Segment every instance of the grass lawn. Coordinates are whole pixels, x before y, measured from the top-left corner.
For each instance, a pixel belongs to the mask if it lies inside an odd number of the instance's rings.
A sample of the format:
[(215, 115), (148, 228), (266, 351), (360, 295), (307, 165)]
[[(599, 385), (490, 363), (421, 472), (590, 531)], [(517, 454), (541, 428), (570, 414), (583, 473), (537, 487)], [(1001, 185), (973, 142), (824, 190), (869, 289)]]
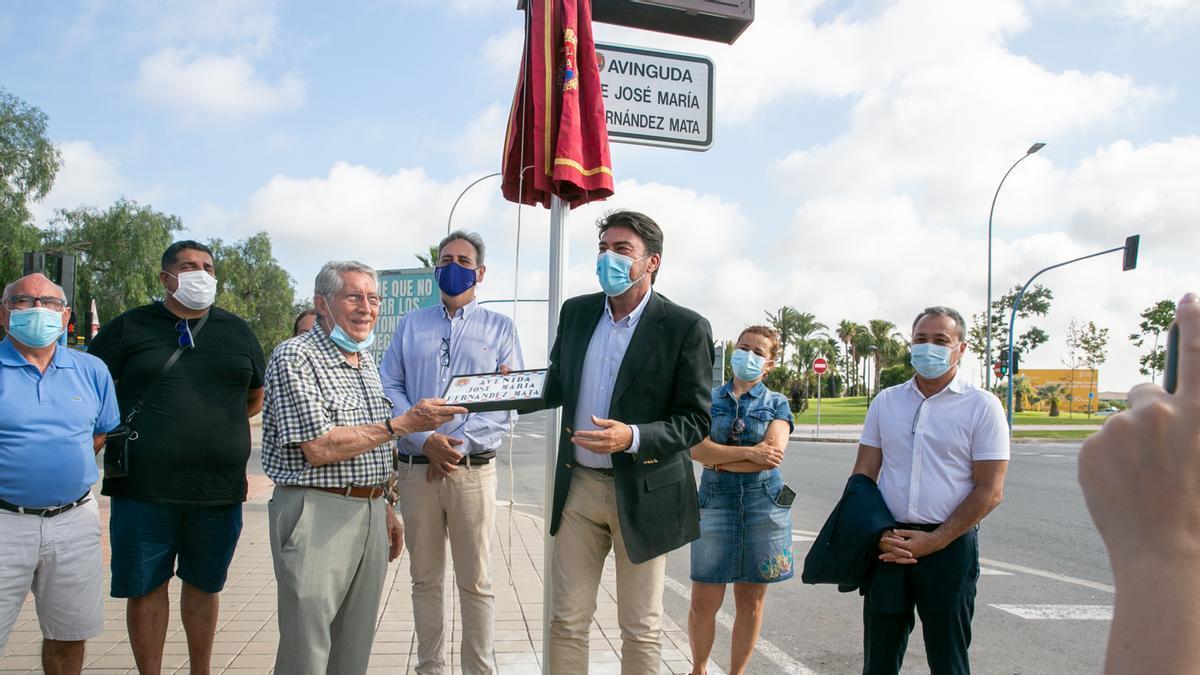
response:
[[(867, 397), (843, 397), (841, 398), (822, 398), (821, 403), (821, 424), (835, 424), (860, 425), (864, 422), (868, 405)], [(807, 412), (794, 415), (796, 424), (816, 424), (817, 412), (817, 398), (810, 398)]]
[(1014, 414), (1014, 425), (1101, 425), (1106, 418), (1093, 415), (1089, 418), (1085, 413), (1075, 413), (1071, 415), (1064, 411), (1057, 417), (1050, 417), (1047, 412), (1027, 411)]
[(1045, 430), (1017, 430), (1013, 432), (1013, 438), (1032, 438), (1062, 440), (1082, 440), (1088, 438), (1098, 430), (1083, 429), (1079, 430), (1060, 430), (1049, 429)]
[[(823, 398), (821, 402), (821, 424), (833, 424), (860, 425), (864, 422), (868, 405), (867, 397), (843, 397), (841, 398)], [(1014, 414), (1014, 425), (1091, 425), (1100, 426), (1106, 418), (1078, 413), (1070, 415), (1064, 412), (1057, 417), (1050, 417), (1047, 412), (1027, 411)], [(1046, 430), (1048, 431), (1017, 432), (1015, 437), (1074, 438), (1085, 438), (1093, 432), (1089, 430)], [(808, 410), (801, 414), (794, 415), (796, 424), (816, 424), (817, 400), (810, 397)], [(1074, 436), (1066, 435), (1071, 433), (1082, 434)]]

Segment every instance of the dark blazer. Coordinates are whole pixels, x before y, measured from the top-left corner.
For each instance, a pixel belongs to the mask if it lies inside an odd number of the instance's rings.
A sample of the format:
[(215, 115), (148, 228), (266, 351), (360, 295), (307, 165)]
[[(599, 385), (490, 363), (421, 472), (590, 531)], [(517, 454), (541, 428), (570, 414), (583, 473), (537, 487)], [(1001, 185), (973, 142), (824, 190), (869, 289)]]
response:
[[(699, 538), (699, 518), (696, 487), (689, 450), (708, 434), (710, 423), (713, 345), (709, 322), (697, 313), (675, 304), (652, 290), (618, 371), (608, 417), (638, 427), (641, 440), (637, 454), (621, 453), (612, 454), (618, 515), (628, 557), (638, 564)], [(571, 439), (584, 361), (591, 337), (605, 310), (606, 295), (599, 293), (567, 299), (561, 310), (557, 334), (551, 353), (545, 393), (546, 407), (563, 407), (550, 528), (551, 535), (557, 532), (569, 490), (575, 461)]]
[(896, 523), (875, 482), (864, 474), (854, 474), (848, 480), (843, 495), (824, 524), (805, 559), (801, 581), (810, 584), (828, 583), (838, 584), (841, 591), (851, 591), (863, 585), (879, 555), (878, 544), (884, 530), (894, 527)]

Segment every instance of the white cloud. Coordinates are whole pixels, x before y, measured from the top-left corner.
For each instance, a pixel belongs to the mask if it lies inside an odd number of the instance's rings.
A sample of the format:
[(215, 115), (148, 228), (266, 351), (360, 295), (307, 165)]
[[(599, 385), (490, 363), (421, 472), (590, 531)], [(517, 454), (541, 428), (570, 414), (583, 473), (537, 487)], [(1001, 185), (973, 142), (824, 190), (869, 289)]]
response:
[(197, 119), (211, 118), (226, 119), (261, 115), (298, 108), (305, 103), (306, 83), (298, 73), (287, 73), (274, 83), (268, 82), (257, 73), (253, 64), (240, 54), (222, 55), (174, 49), (165, 49), (143, 59), (139, 68), (139, 76), (133, 87), (146, 100), (176, 109), (186, 118)]
[(480, 50), (481, 57), (487, 70), (498, 76), (506, 75), (510, 76), (515, 86), (517, 79), (525, 37), (523, 27), (519, 26), (504, 33), (489, 37), (484, 43)]
[(68, 141), (58, 144), (62, 159), (62, 164), (55, 180), (53, 187), (44, 200), (33, 205), (32, 210), (35, 223), (44, 227), (51, 219), (55, 211), (62, 209), (72, 209), (82, 205), (105, 208), (130, 188), (129, 181), (123, 175), (117, 162), (87, 141)]
[(490, 106), (468, 122), (466, 129), (452, 141), (454, 150), (464, 168), (473, 168), (486, 167), (493, 172), (499, 166), (502, 148), (497, 140), (505, 137), (509, 111), (507, 107), (497, 103)]
[(277, 41), (279, 25), (274, 9), (278, 3), (274, 0), (207, 0), (203, 2), (180, 2), (173, 0), (135, 0), (133, 4), (139, 25), (147, 28), (139, 33), (158, 45), (167, 46), (188, 45), (231, 46), (256, 54), (263, 54), (269, 51)]

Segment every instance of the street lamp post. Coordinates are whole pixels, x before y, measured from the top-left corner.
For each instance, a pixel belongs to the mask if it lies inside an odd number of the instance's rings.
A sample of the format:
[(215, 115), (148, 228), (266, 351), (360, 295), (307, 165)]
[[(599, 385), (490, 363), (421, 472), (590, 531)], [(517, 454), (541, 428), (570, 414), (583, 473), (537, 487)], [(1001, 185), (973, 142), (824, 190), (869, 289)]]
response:
[(992, 362), (991, 358), (992, 350), (991, 310), (992, 300), (992, 225), (994, 211), (999, 192), (1008, 176), (1016, 167), (1019, 163), (1045, 146), (1044, 142), (1035, 142), (1024, 155), (1014, 162), (1002, 178), (997, 188), (989, 211), (987, 241), (987, 303), (985, 311), (986, 329), (986, 345), (985, 368), (986, 388), (990, 392), (992, 377)]
[(1138, 251), (1140, 243), (1140, 235), (1132, 235), (1127, 237), (1124, 245), (1065, 261), (1042, 269), (1032, 276), (1020, 290), (1014, 300), (1008, 328), (1008, 348), (1007, 369), (1008, 375), (1007, 398), (1007, 420), (1011, 434), (1013, 423), (1013, 402), (1014, 394), (1013, 379), (1015, 374), (1013, 368), (1015, 355), (1014, 346), (1014, 326), (1016, 317), (1023, 295), (1036, 278), (1047, 271), (1080, 261), (1119, 251), (1124, 251), (1122, 271), (1129, 271), (1136, 268)]

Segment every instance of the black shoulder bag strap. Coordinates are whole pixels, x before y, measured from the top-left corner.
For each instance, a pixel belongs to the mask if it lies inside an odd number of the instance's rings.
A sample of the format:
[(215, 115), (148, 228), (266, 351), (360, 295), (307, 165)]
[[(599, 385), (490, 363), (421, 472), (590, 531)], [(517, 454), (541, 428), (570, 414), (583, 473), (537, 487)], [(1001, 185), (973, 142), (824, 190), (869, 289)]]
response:
[[(187, 348), (180, 345), (164, 364), (156, 378), (134, 405), (125, 419), (125, 424), (129, 424), (132, 420), (141, 410), (145, 402), (153, 391), (175, 364)], [(211, 313), (211, 308), (190, 331), (193, 338), (200, 333)], [(180, 319), (184, 322), (188, 319)]]

